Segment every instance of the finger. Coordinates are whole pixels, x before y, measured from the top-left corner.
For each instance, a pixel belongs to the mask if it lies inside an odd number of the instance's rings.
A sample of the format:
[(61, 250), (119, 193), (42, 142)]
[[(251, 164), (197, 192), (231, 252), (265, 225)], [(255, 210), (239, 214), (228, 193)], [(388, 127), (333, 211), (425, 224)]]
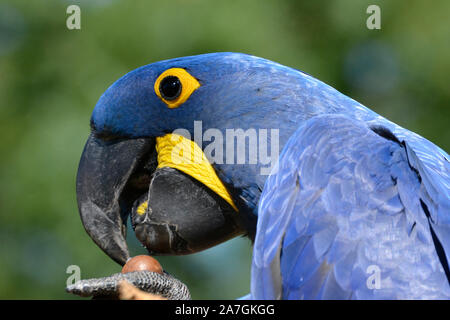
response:
[(124, 280), (119, 283), (119, 299), (124, 300), (167, 300), (167, 299), (159, 295), (148, 293), (145, 292), (137, 288), (128, 282)]

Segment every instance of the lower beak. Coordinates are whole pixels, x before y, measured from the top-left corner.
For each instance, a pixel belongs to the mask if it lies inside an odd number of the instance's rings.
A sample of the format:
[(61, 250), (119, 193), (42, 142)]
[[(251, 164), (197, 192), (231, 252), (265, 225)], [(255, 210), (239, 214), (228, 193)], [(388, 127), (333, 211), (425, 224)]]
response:
[[(141, 164), (149, 161), (150, 155), (154, 149), (155, 143), (154, 138), (105, 141), (91, 134), (86, 144), (79, 164), (76, 185), (78, 207), (83, 224), (88, 234), (101, 249), (110, 257), (122, 266), (129, 258), (129, 253), (126, 241), (126, 221), (135, 200), (132, 195), (139, 194), (138, 189), (147, 190), (151, 172), (155, 168), (148, 168), (148, 174), (136, 173), (137, 168), (147, 168)], [(133, 180), (134, 175), (140, 179)], [(142, 178), (148, 176), (148, 181)]]
[(209, 248), (244, 233), (244, 229), (239, 215), (226, 200), (198, 181), (185, 173), (170, 167), (157, 168), (152, 177), (148, 193), (135, 202), (131, 215), (132, 224), (137, 238), (147, 249), (151, 255), (181, 255), (195, 253)]

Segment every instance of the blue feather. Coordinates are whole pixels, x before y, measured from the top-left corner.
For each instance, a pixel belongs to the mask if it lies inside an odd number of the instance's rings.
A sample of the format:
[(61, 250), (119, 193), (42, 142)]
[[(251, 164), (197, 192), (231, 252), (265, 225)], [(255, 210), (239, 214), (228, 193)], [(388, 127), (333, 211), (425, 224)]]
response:
[[(277, 298), (270, 293), (281, 291), (281, 297), (289, 299), (446, 299), (450, 298), (450, 288), (442, 259), (437, 250), (432, 234), (433, 230), (447, 254), (449, 231), (447, 222), (450, 211), (439, 211), (449, 205), (450, 199), (438, 197), (434, 192), (434, 184), (428, 180), (433, 189), (428, 191), (426, 180), (431, 174), (440, 175), (438, 171), (426, 172), (423, 164), (408, 145), (378, 135), (365, 122), (343, 115), (323, 115), (312, 118), (299, 128), (287, 143), (279, 159), (278, 171), (268, 178), (260, 200), (257, 233), (255, 242), (254, 259), (264, 258), (279, 260), (280, 268), (277, 272), (265, 270), (265, 266), (278, 264), (271, 261), (252, 265), (252, 297), (262, 299)], [(368, 271), (372, 266), (380, 270), (380, 288), (373, 288), (367, 284), (371, 275)], [(429, 219), (421, 204), (422, 199), (428, 200), (433, 211)], [(266, 254), (281, 245), (280, 255)], [(330, 154), (341, 160), (334, 162), (329, 160)], [(280, 282), (280, 288), (266, 289)], [(436, 150), (434, 157), (441, 157), (441, 153)], [(280, 281), (273, 281), (269, 276), (278, 277)], [(295, 182), (296, 178), (302, 182), (300, 187)], [(294, 207), (285, 203), (295, 203)], [(275, 225), (268, 230), (267, 225)], [(442, 187), (446, 183), (437, 183)], [(264, 291), (257, 290), (264, 286)], [(379, 117), (378, 124), (383, 122)]]

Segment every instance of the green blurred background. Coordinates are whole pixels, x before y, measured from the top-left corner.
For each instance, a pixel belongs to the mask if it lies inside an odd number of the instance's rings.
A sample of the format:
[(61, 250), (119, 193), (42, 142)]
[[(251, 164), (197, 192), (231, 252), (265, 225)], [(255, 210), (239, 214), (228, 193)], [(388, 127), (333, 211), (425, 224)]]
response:
[[(66, 268), (72, 264), (80, 266), (82, 278), (104, 276), (120, 271), (120, 267), (97, 248), (84, 231), (77, 210), (75, 192), (75, 179), (79, 158), (89, 131), (89, 118), (96, 101), (105, 89), (122, 75), (135, 68), (158, 60), (216, 51), (238, 51), (261, 56), (304, 71), (329, 84), (395, 122), (420, 134), (446, 150), (450, 150), (450, 1), (212, 1), (190, 0), (166, 1), (23, 1), (0, 1), (0, 299), (75, 299), (64, 291), (67, 277)], [(188, 285), (194, 298), (235, 298), (248, 293), (251, 258), (251, 247), (248, 240), (241, 238), (192, 256), (158, 258), (164, 267)], [(366, 9), (371, 3), (381, 6), (382, 30), (367, 30), (366, 25)], [(67, 30), (66, 25), (66, 7), (77, 3), (81, 8), (81, 30)], [(132, 233), (128, 237), (133, 254), (143, 253)]]

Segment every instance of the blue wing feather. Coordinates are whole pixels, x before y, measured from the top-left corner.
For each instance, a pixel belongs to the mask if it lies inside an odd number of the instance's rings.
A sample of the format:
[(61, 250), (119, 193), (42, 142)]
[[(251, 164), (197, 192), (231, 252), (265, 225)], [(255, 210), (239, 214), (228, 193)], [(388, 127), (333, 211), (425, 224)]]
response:
[[(450, 288), (445, 269), (445, 258), (449, 262), (450, 231), (449, 164), (445, 153), (426, 140), (379, 117), (367, 122), (340, 115), (324, 115), (314, 117), (304, 123), (286, 143), (275, 170), (267, 180), (259, 203), (257, 232), (254, 249), (252, 268), (251, 297), (257, 299), (438, 299), (450, 299)], [(375, 125), (381, 125), (391, 131), (396, 138), (384, 137), (370, 128)], [(374, 288), (370, 285), (372, 270), (380, 271), (380, 288)], [(441, 242), (441, 253), (436, 242)]]

